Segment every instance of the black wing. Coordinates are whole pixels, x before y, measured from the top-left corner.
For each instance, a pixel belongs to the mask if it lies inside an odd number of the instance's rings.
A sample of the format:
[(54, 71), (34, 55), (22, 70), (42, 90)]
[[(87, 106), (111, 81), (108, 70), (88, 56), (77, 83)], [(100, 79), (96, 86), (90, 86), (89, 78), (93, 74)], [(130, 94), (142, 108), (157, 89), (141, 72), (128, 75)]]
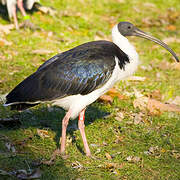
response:
[(7, 100), (6, 104), (16, 102), (27, 102), (31, 103), (39, 101), (49, 101), (58, 98), (64, 97), (70, 95), (80, 94), (84, 95), (89, 93), (105, 84), (110, 78), (112, 73), (115, 66), (115, 61), (114, 59), (116, 55), (119, 60), (119, 64), (121, 68), (124, 68), (125, 63), (129, 62), (127, 55), (122, 51), (114, 44), (110, 42), (106, 41), (96, 41), (83, 44), (63, 53), (57, 55), (47, 61), (39, 67), (37, 71), (28, 77), (18, 85), (8, 94), (6, 98)]

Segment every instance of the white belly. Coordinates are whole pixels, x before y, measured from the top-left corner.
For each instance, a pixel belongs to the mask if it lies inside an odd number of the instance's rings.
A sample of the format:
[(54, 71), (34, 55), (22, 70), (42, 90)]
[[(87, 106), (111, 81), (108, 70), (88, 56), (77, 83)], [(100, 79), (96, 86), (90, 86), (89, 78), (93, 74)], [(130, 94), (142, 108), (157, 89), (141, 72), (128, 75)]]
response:
[(123, 79), (131, 75), (137, 69), (138, 61), (137, 62), (133, 61), (130, 60), (130, 63), (126, 64), (125, 69), (125, 71), (120, 69), (118, 65), (118, 59), (116, 58), (115, 57), (116, 65), (111, 77), (105, 85), (98, 89), (86, 95), (82, 95), (78, 94), (79, 95), (74, 95), (59, 99), (57, 99), (53, 101), (53, 105), (56, 105), (61, 107), (67, 110), (71, 109), (72, 113), (71, 117), (72, 119), (76, 118), (83, 109), (87, 106), (92, 103), (102, 95), (107, 92), (110, 88), (112, 88), (114, 84), (118, 81)]

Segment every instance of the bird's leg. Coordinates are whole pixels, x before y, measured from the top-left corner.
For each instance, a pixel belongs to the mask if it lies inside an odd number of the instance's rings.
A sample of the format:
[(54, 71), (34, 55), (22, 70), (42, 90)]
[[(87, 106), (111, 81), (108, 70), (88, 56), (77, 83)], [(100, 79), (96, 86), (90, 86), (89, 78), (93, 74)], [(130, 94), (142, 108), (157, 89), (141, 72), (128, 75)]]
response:
[(13, 5), (12, 10), (13, 17), (16, 30), (17, 29), (19, 29), (17, 17), (16, 12), (16, 5)]
[(54, 159), (55, 160), (57, 155), (61, 155), (63, 157), (61, 158), (66, 158), (65, 153), (66, 137), (66, 131), (70, 117), (71, 117), (71, 110), (69, 110), (64, 117), (62, 121), (62, 132), (61, 143), (60, 141), (61, 145), (60, 150), (59, 148), (54, 151), (52, 155), (50, 160), (46, 161), (43, 161), (43, 164), (47, 164), (50, 165), (54, 163)]
[(78, 127), (79, 127), (83, 142), (86, 154), (86, 156), (91, 156), (91, 154), (87, 141), (84, 128), (85, 127), (84, 123), (85, 117), (85, 109), (84, 109), (80, 112), (79, 116)]
[(23, 0), (17, 0), (17, 5), (21, 12), (23, 16), (26, 16), (26, 14), (25, 10), (23, 6)]
[(66, 131), (70, 117), (71, 117), (71, 110), (69, 110), (66, 114), (62, 121), (62, 133), (61, 142), (60, 153), (63, 154), (65, 153), (66, 137)]

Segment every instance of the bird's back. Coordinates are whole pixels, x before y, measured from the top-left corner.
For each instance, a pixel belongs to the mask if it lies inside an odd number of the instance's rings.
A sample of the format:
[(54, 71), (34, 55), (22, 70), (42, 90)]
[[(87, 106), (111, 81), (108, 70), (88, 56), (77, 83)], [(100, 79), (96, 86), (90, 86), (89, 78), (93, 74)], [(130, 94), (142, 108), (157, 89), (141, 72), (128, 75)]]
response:
[[(12, 105), (15, 104), (21, 104), (21, 109), (26, 108), (26, 104), (33, 105), (43, 101), (51, 101), (57, 98), (61, 98), (72, 95), (78, 94), (85, 95), (102, 86), (106, 83), (111, 76), (115, 65), (114, 59), (116, 56), (119, 60), (119, 65), (122, 70), (125, 65), (129, 60), (126, 54), (121, 51), (116, 45), (111, 42), (105, 41), (95, 41), (93, 42), (85, 43), (70, 50), (57, 55), (53, 57), (40, 66), (37, 71), (28, 77), (18, 85), (7, 95), (6, 100), (7, 98), (6, 104)], [(18, 107), (14, 105), (13, 107)]]

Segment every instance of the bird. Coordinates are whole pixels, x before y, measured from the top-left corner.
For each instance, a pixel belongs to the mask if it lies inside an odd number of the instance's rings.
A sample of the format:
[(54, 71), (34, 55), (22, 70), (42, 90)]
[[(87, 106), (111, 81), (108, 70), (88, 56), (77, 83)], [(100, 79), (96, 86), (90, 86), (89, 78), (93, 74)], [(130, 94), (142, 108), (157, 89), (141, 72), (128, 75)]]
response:
[(127, 38), (129, 36), (138, 36), (153, 41), (168, 50), (174, 57), (178, 63), (179, 59), (173, 50), (160, 40), (142, 31), (129, 22), (120, 22), (112, 28), (112, 42), (103, 40), (87, 42), (64, 52), (58, 54), (46, 61), (33, 73), (16, 86), (6, 97), (6, 101), (4, 106), (10, 106), (12, 110), (24, 110), (40, 103), (51, 102), (51, 103), (65, 109), (67, 111), (62, 121), (62, 130), (61, 143), (59, 151), (61, 155), (65, 154), (66, 136), (66, 130), (68, 125), (69, 119), (74, 119), (79, 116), (78, 125), (84, 146), (86, 156), (91, 156), (91, 152), (86, 138), (84, 120), (85, 122), (85, 111), (88, 105), (89, 105), (95, 101), (102, 95), (108, 91), (115, 83), (126, 78), (135, 72), (139, 63), (139, 56), (134, 47)]
[[(16, 4), (17, 6), (21, 12), (23, 16), (24, 20), (30, 19), (29, 18), (29, 16), (27, 15), (23, 5), (23, 0), (0, 0), (0, 3), (1, 1), (2, 5), (6, 5), (7, 7), (9, 19), (12, 19), (13, 17), (15, 27), (16, 29), (20, 29), (19, 28), (17, 17), (16, 10), (17, 12)], [(35, 3), (39, 3), (39, 0), (26, 0), (25, 3), (25, 5), (28, 10), (32, 9), (32, 8)]]

